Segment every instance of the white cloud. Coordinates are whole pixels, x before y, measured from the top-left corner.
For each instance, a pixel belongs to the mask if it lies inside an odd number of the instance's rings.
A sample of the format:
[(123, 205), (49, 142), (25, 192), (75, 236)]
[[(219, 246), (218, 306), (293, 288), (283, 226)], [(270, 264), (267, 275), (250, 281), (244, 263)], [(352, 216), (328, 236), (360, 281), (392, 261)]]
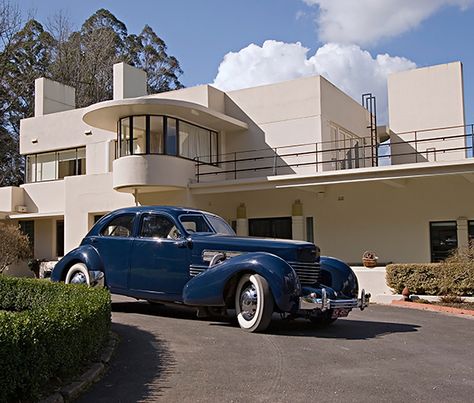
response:
[(358, 45), (343, 45), (331, 43), (325, 45), (318, 49), (314, 55), (308, 58), (307, 54), (309, 50), (298, 43), (285, 43), (272, 40), (264, 41), (262, 46), (252, 44), (242, 49), (238, 52), (229, 52), (221, 63), (213, 85), (223, 90), (231, 90), (278, 82), (311, 75), (322, 75), (360, 103), (362, 93), (371, 92), (377, 96), (377, 105), (381, 122), (386, 121), (387, 99), (386, 81), (388, 74), (417, 67), (415, 63), (405, 58), (381, 54), (374, 57), (367, 51), (362, 50)]
[(362, 45), (372, 44), (382, 39), (396, 36), (417, 27), (423, 21), (445, 6), (454, 6), (464, 9), (472, 5), (474, 0), (303, 0), (306, 4), (317, 6), (319, 10), (316, 20), (319, 38), (322, 42), (351, 43)]

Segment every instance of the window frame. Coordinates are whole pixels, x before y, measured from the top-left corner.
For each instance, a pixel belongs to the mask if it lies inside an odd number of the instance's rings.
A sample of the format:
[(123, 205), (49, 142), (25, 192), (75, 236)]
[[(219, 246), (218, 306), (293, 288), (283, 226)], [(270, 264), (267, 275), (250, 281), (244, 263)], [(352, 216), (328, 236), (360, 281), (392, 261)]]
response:
[[(140, 217), (136, 238), (142, 240), (151, 240), (170, 241), (174, 242), (178, 239), (184, 238), (184, 234), (182, 229), (180, 226), (172, 216), (166, 213), (162, 212), (143, 212)], [(176, 239), (170, 238), (153, 237), (143, 236), (142, 231), (145, 216), (161, 216), (167, 218), (180, 232), (181, 237)]]
[[(101, 237), (111, 239), (130, 239), (135, 237), (135, 233), (136, 231), (135, 226), (136, 214), (134, 213), (123, 213), (125, 214), (121, 214), (115, 215), (108, 220), (104, 223), (105, 224), (99, 228), (98, 235)], [(128, 216), (132, 217), (130, 235), (128, 236), (115, 236), (107, 235), (103, 234), (103, 231), (116, 219), (121, 218), (126, 216)]]
[(454, 228), (456, 236), (456, 246), (451, 250), (453, 250), (459, 246), (459, 241), (457, 233), (458, 226), (457, 225), (457, 221), (455, 220), (441, 220), (439, 221), (430, 221), (429, 224), (429, 238), (430, 256), (430, 260), (432, 263), (440, 261), (444, 259), (439, 260), (435, 260), (434, 258), (433, 245), (433, 224), (437, 224), (444, 223), (454, 224)]
[[(219, 132), (213, 129), (199, 125), (195, 123), (169, 115), (155, 114), (140, 114), (136, 115), (124, 116), (117, 121), (117, 135), (116, 140), (118, 144), (116, 158), (126, 157), (132, 155), (166, 155), (213, 166), (218, 166), (220, 162), (220, 148)], [(208, 131), (209, 151), (209, 162), (200, 161), (199, 158), (195, 159), (181, 155), (180, 144), (180, 122)], [(146, 153), (133, 153), (133, 117), (145, 117), (145, 125)], [(162, 153), (151, 152), (151, 117), (161, 117), (163, 126), (162, 129), (163, 136), (162, 141)], [(176, 154), (168, 154), (167, 149), (168, 119), (172, 119), (176, 121), (176, 132), (175, 139)], [(129, 118), (130, 141), (128, 154), (122, 156), (122, 121)], [(215, 138), (215, 146), (216, 150), (213, 150), (213, 135)]]
[[(50, 182), (54, 181), (63, 180), (67, 177), (76, 176), (87, 175), (87, 171), (86, 167), (87, 161), (87, 153), (84, 158), (85, 164), (84, 169), (84, 173), (79, 173), (79, 160), (83, 160), (78, 158), (79, 149), (80, 150), (84, 149), (86, 153), (86, 145), (77, 147), (66, 148), (48, 151), (29, 154), (25, 154), (24, 157), (25, 170), (24, 173), (24, 183), (35, 183)], [(38, 180), (37, 176), (38, 156), (45, 154), (51, 154), (54, 153), (55, 157), (55, 179)], [(59, 178), (59, 154), (66, 151), (75, 151), (75, 164), (74, 173), (71, 175), (67, 175), (62, 178)], [(28, 158), (34, 157), (34, 168), (31, 173), (28, 167)], [(28, 173), (31, 177), (31, 181), (28, 181)]]

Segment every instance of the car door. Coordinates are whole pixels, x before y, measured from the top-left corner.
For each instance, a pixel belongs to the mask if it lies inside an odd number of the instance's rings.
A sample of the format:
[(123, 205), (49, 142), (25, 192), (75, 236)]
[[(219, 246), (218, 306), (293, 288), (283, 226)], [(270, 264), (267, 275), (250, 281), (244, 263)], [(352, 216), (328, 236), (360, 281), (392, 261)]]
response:
[(138, 235), (133, 242), (131, 253), (129, 287), (131, 291), (147, 292), (151, 298), (177, 301), (181, 300), (183, 287), (190, 280), (189, 268), (190, 251), (173, 217), (164, 214), (154, 213), (144, 213), (141, 217)]
[(97, 250), (101, 258), (104, 265), (106, 281), (108, 286), (111, 290), (124, 289), (128, 289), (128, 278), (130, 263), (130, 255), (133, 239), (134, 224), (136, 216), (134, 213), (126, 213), (115, 216), (108, 221), (101, 229), (98, 236), (91, 237), (91, 243)]

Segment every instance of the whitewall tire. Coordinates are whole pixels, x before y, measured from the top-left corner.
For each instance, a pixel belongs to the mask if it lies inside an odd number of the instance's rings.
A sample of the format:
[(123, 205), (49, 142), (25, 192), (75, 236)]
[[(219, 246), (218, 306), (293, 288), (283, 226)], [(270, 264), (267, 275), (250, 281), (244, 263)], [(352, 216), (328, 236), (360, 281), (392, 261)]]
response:
[(273, 297), (270, 289), (268, 283), (265, 278), (257, 274), (245, 274), (240, 279), (237, 285), (235, 299), (235, 304), (237, 319), (240, 327), (244, 330), (250, 332), (262, 332), (267, 328), (271, 321), (274, 305)]
[(76, 263), (68, 269), (65, 280), (65, 284), (82, 284), (90, 286), (91, 284), (91, 280), (89, 272), (85, 264), (81, 263)]

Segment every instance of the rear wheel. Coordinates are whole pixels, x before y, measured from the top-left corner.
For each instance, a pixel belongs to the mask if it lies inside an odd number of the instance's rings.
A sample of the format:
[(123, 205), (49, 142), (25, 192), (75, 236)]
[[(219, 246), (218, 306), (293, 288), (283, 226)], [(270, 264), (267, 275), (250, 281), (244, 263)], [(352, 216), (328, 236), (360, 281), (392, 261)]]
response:
[(81, 263), (76, 263), (69, 268), (65, 279), (65, 284), (82, 284), (90, 286), (91, 285), (91, 281), (89, 272), (85, 264)]
[(273, 297), (270, 290), (268, 283), (265, 278), (257, 274), (245, 274), (240, 279), (237, 285), (235, 299), (235, 304), (237, 319), (240, 327), (244, 330), (250, 332), (262, 332), (267, 328), (271, 321), (274, 305)]

